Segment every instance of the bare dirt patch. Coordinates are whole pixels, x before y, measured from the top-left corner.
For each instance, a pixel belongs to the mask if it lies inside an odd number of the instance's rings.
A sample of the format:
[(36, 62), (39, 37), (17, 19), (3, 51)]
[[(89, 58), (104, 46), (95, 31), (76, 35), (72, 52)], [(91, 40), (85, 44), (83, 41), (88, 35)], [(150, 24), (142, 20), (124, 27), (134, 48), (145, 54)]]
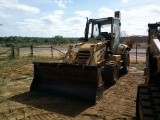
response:
[[(136, 95), (137, 89), (138, 84), (144, 83), (143, 69), (144, 65), (145, 57), (136, 64), (131, 59), (131, 65), (129, 73), (125, 75), (120, 77), (116, 84), (113, 86), (106, 86), (103, 94), (103, 98), (95, 105), (91, 105), (87, 103), (73, 99), (68, 98), (64, 97), (46, 95), (39, 93), (31, 93), (29, 92), (31, 81), (32, 83), (33, 76), (19, 78), (12, 81), (7, 84), (5, 92), (0, 94), (0, 118), (4, 120), (11, 120), (28, 119), (33, 120), (31, 119), (41, 120), (45, 119), (46, 120), (61, 120), (63, 119), (68, 120), (72, 119), (81, 120), (85, 119), (86, 120), (126, 120), (132, 120), (135, 116)], [(33, 66), (30, 64), (28, 68), (33, 72)], [(11, 71), (11, 72), (13, 75), (14, 71)]]

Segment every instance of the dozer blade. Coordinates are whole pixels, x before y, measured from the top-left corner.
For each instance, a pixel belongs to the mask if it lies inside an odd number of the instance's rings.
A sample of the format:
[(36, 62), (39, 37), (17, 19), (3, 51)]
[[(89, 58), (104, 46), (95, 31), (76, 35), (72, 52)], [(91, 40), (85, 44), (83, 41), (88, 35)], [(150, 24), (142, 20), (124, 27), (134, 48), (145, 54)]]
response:
[(103, 91), (103, 83), (101, 75), (101, 68), (95, 67), (97, 66), (77, 65), (62, 63), (45, 63), (35, 62), (34, 65), (34, 78), (31, 85), (30, 90), (33, 91), (37, 91), (55, 94), (65, 96), (69, 96), (75, 98), (86, 100), (94, 104), (98, 102), (98, 100), (102, 97)]

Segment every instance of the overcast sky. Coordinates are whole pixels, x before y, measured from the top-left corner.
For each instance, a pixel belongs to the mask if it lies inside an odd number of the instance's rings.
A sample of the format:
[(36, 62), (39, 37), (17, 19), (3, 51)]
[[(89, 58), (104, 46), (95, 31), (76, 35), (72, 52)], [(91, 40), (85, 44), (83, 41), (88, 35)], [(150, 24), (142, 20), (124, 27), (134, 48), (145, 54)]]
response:
[(57, 35), (60, 35), (64, 37), (84, 37), (84, 32), (86, 17), (93, 18), (110, 17), (114, 16), (114, 11), (119, 10), (121, 11), (121, 22), (122, 24), (121, 31), (126, 31), (127, 35), (147, 35), (147, 27), (148, 23), (160, 22), (160, 0), (0, 0), (0, 36), (16, 36), (39, 37), (53, 37)]

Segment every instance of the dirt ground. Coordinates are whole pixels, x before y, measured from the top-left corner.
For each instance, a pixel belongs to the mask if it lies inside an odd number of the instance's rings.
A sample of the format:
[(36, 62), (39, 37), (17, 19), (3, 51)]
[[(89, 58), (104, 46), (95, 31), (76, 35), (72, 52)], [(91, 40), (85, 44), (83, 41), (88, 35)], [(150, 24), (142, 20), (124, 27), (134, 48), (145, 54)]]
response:
[[(31, 82), (32, 82), (33, 77), (27, 78), (23, 77), (16, 81), (10, 82), (6, 87), (6, 91), (0, 95), (0, 119), (3, 120), (60, 120), (69, 120), (73, 119), (80, 120), (132, 120), (135, 118), (136, 100), (137, 85), (143, 83), (144, 83), (143, 68), (140, 68), (140, 66), (144, 66), (145, 57), (139, 57), (137, 65), (133, 56), (131, 59), (131, 64), (129, 73), (125, 75), (120, 77), (116, 84), (112, 86), (105, 86), (105, 87), (102, 99), (95, 105), (92, 105), (84, 102), (69, 98), (63, 97), (46, 95), (38, 93), (33, 93), (29, 92)], [(30, 66), (30, 69), (33, 69), (33, 66)]]

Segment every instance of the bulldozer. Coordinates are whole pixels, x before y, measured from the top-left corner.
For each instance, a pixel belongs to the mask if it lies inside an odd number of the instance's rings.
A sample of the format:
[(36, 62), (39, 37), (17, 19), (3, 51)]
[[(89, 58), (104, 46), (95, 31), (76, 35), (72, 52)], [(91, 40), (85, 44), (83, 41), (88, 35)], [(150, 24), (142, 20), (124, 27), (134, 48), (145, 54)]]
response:
[(158, 23), (152, 23), (148, 24), (148, 43), (146, 51), (146, 65), (144, 73), (145, 73), (145, 83), (143, 84), (138, 85), (137, 93), (136, 106), (136, 116), (137, 120), (160, 120), (160, 22), (156, 22)]
[(114, 85), (118, 79), (120, 74), (127, 74), (129, 70), (129, 66), (130, 62), (129, 53), (130, 48), (126, 45), (120, 43), (120, 36), (121, 20), (120, 22), (121, 16), (120, 11), (115, 11), (114, 17), (109, 17), (97, 19), (89, 19), (87, 18), (85, 30), (85, 34), (83, 38), (80, 38), (80, 42), (76, 44), (69, 46), (62, 63), (54, 63), (34, 62), (34, 77), (29, 91), (35, 91), (48, 93), (55, 94), (62, 96), (67, 96), (83, 100), (87, 100), (89, 102), (94, 104), (98, 102), (102, 97), (104, 89), (104, 84), (109, 84)]

